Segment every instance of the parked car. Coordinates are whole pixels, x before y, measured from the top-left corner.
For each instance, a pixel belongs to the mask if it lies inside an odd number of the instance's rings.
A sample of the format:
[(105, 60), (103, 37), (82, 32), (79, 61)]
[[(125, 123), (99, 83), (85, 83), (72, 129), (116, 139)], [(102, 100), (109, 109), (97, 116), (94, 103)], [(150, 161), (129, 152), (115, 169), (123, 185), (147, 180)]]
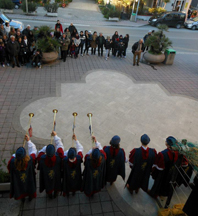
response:
[(12, 1), (15, 5), (15, 9), (17, 9), (21, 6), (22, 2), (21, 0), (12, 0)]
[(10, 19), (6, 14), (2, 13), (0, 13), (0, 24), (2, 24), (3, 22), (4, 26), (6, 22), (9, 22), (11, 27), (14, 27), (15, 29), (19, 29), (18, 28), (22, 31), (24, 28), (24, 24), (22, 22)]
[(194, 17), (196, 18), (192, 18), (186, 21), (184, 24), (185, 27), (190, 29), (194, 30), (198, 29), (198, 17)]
[(186, 14), (181, 12), (177, 12), (171, 11), (172, 12), (167, 12), (163, 13), (157, 17), (151, 17), (149, 20), (149, 24), (154, 26), (158, 26), (162, 24), (165, 24), (170, 27), (175, 27), (179, 29), (180, 28), (182, 27), (180, 26), (184, 26), (184, 22), (185, 20)]

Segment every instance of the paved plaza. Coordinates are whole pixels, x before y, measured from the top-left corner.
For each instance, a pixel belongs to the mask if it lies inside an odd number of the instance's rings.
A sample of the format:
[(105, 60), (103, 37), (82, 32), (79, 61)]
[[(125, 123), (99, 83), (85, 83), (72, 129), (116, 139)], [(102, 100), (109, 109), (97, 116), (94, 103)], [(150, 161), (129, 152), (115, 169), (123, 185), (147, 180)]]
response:
[[(7, 163), (14, 151), (22, 145), (24, 136), (28, 127), (29, 113), (33, 111), (35, 115), (32, 120), (33, 136), (31, 140), (35, 143), (38, 150), (50, 143), (50, 134), (52, 130), (53, 115), (52, 110), (57, 108), (56, 129), (57, 133), (62, 139), (66, 151), (72, 144), (71, 138), (72, 134), (73, 112), (77, 112), (75, 131), (78, 139), (84, 147), (84, 156), (91, 147), (91, 143), (89, 131), (89, 121), (86, 115), (89, 112), (93, 113), (93, 132), (97, 139), (103, 146), (108, 145), (112, 136), (116, 134), (121, 137), (121, 145), (125, 150), (127, 158), (132, 148), (140, 146), (140, 136), (146, 132), (151, 138), (150, 146), (161, 152), (165, 147), (165, 138), (170, 135), (174, 136), (180, 140), (184, 138), (197, 143), (198, 113), (198, 82), (197, 53), (177, 53), (173, 65), (158, 64), (153, 67), (142, 62), (139, 67), (133, 65), (132, 60), (133, 56), (129, 48), (126, 59), (113, 58), (111, 55), (107, 62), (103, 57), (93, 55), (81, 57), (74, 59), (68, 57), (66, 63), (58, 60), (39, 69), (32, 68), (30, 64), (19, 68), (0, 67), (0, 160), (6, 159)], [(131, 195), (125, 187), (125, 182), (119, 177), (111, 187), (108, 183), (103, 190), (92, 198), (87, 198), (83, 193), (79, 192), (74, 196), (66, 197), (60, 196), (56, 199), (50, 201), (43, 192), (41, 195), (37, 189), (37, 198), (22, 205), (20, 201), (10, 200), (8, 192), (0, 194), (0, 216), (25, 215), (31, 216), (36, 215), (47, 216), (54, 215), (83, 216), (156, 216), (159, 208), (155, 200), (141, 190), (138, 194)], [(174, 194), (171, 205), (185, 201), (191, 190), (183, 187), (176, 189), (179, 199)], [(126, 163), (126, 180), (131, 168)], [(77, 4), (75, 2), (70, 6), (74, 11)], [(92, 5), (92, 12), (97, 13), (96, 7)], [(37, 188), (38, 186), (39, 172), (37, 172)], [(150, 188), (154, 181), (150, 179)]]

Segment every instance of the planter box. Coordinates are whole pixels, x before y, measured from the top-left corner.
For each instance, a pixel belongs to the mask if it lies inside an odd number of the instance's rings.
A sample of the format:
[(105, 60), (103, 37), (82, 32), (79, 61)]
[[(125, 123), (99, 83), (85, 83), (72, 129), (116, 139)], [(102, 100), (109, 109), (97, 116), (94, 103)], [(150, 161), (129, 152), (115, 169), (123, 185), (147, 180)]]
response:
[(109, 17), (109, 21), (114, 21), (118, 22), (119, 20), (119, 18), (117, 17)]
[(149, 20), (151, 16), (147, 15), (139, 15), (138, 14), (137, 19), (147, 21)]
[(58, 15), (58, 13), (55, 13), (47, 12), (47, 16), (52, 17), (57, 17)]
[(0, 183), (0, 189), (1, 193), (3, 191), (10, 191), (10, 182), (6, 183)]
[(11, 13), (9, 14), (13, 13), (13, 10), (5, 9), (0, 9), (1, 12), (4, 13)]
[(44, 63), (49, 63), (55, 61), (58, 57), (58, 52), (54, 52), (44, 53), (43, 51), (43, 55), (42, 60)]
[(148, 53), (149, 52), (145, 52), (143, 55), (143, 57), (147, 62), (157, 64), (162, 63), (165, 59), (165, 55), (163, 54), (156, 55)]

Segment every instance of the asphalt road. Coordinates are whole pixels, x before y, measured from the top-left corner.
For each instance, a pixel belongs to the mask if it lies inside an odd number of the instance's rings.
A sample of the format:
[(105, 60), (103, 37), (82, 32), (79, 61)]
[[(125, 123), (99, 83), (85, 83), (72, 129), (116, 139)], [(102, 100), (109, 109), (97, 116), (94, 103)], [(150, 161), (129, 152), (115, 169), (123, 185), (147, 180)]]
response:
[[(169, 28), (169, 31), (165, 33), (170, 39), (173, 43), (173, 49), (175, 49), (178, 53), (187, 54), (193, 54), (198, 55), (198, 30), (193, 31), (188, 29), (183, 28), (181, 29)], [(134, 27), (107, 26), (95, 26), (83, 24), (75, 24), (74, 22), (74, 24), (78, 30), (78, 31), (83, 30), (89, 30), (92, 32), (97, 31), (98, 33), (101, 32), (106, 36), (108, 35), (112, 36), (116, 30), (118, 33), (124, 35), (128, 33), (130, 37), (129, 47), (131, 47), (138, 39), (143, 38), (146, 33), (150, 30), (156, 30), (158, 29), (152, 26)], [(29, 23), (32, 27), (35, 25), (39, 26), (44, 25), (48, 25), (54, 28), (55, 22), (39, 21), (21, 20), (19, 20), (23, 22), (25, 26)], [(66, 27), (71, 23), (62, 23), (64, 29)]]

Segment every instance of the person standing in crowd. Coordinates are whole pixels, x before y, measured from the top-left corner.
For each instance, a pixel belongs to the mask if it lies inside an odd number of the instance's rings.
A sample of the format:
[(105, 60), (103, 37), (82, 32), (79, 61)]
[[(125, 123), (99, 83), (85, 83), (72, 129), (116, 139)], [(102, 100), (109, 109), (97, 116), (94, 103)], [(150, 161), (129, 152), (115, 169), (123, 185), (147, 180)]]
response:
[(11, 29), (9, 22), (6, 22), (5, 25), (5, 30), (8, 37), (10, 30), (10, 27)]
[[(149, 29), (148, 34), (145, 35), (143, 39), (144, 40), (144, 44), (148, 38), (152, 35), (152, 30), (150, 30)], [(148, 46), (147, 47), (146, 45), (145, 50), (148, 50)]]
[(105, 44), (105, 39), (102, 33), (100, 33), (96, 40), (96, 42), (98, 46), (98, 56), (103, 56), (103, 47)]
[(54, 145), (50, 144), (48, 146), (44, 146), (39, 152), (39, 154), (37, 158), (38, 162), (38, 168), (40, 171), (40, 181), (39, 179), (40, 185), (40, 193), (42, 193), (45, 189), (48, 196), (51, 200), (53, 197), (52, 193), (54, 192), (54, 198), (56, 198), (61, 190), (61, 170), (62, 160), (61, 160), (64, 156), (64, 148), (63, 144), (61, 140), (57, 135), (55, 131), (52, 131), (52, 136), (54, 136), (55, 148)]
[(132, 169), (128, 179), (126, 185), (131, 194), (132, 194), (134, 190), (137, 194), (140, 188), (146, 192), (148, 191), (148, 186), (149, 182), (150, 174), (152, 170), (152, 167), (156, 159), (157, 154), (156, 150), (148, 147), (150, 140), (149, 135), (145, 134), (141, 136), (140, 140), (142, 145), (138, 148), (134, 148), (130, 153), (129, 158), (129, 164), (131, 169)]
[(31, 43), (32, 45), (33, 40), (34, 42), (35, 40), (32, 30), (30, 30), (29, 33), (28, 37), (27, 37), (30, 45)]
[(10, 180), (11, 184), (10, 189), (10, 198), (13, 198), (12, 197), (17, 200), (21, 200), (20, 199), (24, 202), (26, 197), (28, 196), (31, 202), (32, 198), (36, 198), (36, 187), (35, 168), (35, 164), (37, 152), (36, 146), (32, 143), (28, 135), (24, 135), (27, 142), (28, 148), (28, 154), (26, 154), (26, 152), (25, 148), (21, 147), (17, 149), (15, 154), (13, 154), (9, 162), (7, 167), (10, 173)]
[(1, 63), (2, 67), (5, 67), (5, 62), (6, 54), (5, 47), (3, 42), (0, 42), (0, 65)]
[(2, 38), (5, 48), (6, 62), (7, 66), (9, 66), (10, 59), (9, 54), (7, 48), (8, 39), (6, 34), (4, 35), (3, 36), (3, 40)]
[(54, 35), (55, 39), (59, 40), (59, 38), (60, 38), (62, 34), (60, 30), (60, 28), (58, 28), (54, 31)]
[(85, 159), (85, 166), (83, 174), (82, 190), (88, 197), (92, 196), (96, 193), (100, 191), (105, 185), (106, 162), (106, 154), (103, 150), (101, 145), (96, 139), (93, 135), (92, 137), (93, 141), (95, 142), (96, 148), (90, 149), (88, 153), (86, 154)]
[(69, 28), (65, 28), (64, 33), (67, 35), (65, 36), (71, 40), (71, 32), (70, 34)]
[(70, 50), (71, 58), (74, 58), (75, 57), (75, 53), (76, 47), (73, 41), (70, 46)]
[(72, 22), (69, 27), (70, 34), (72, 35), (72, 34), (74, 30), (75, 28), (77, 32), (77, 29), (76, 28), (73, 24)]
[(57, 22), (55, 25), (55, 30), (56, 32), (57, 28), (59, 28), (61, 33), (63, 33), (63, 29), (62, 25), (58, 19)]
[(68, 49), (68, 47), (70, 43), (70, 39), (66, 37), (66, 35), (64, 32), (63, 34), (59, 41), (61, 45), (61, 60), (62, 58), (64, 63), (66, 60)]
[(25, 26), (27, 27), (22, 31), (22, 34), (27, 36), (28, 37), (31, 26), (29, 25)]
[(116, 56), (114, 54), (114, 50), (117, 40), (119, 37), (118, 33), (116, 30), (114, 34), (112, 37), (112, 55)]
[(12, 65), (12, 68), (16, 67), (15, 66), (15, 59), (16, 61), (17, 67), (20, 67), (18, 59), (18, 54), (20, 49), (19, 45), (17, 41), (15, 41), (15, 36), (12, 35), (9, 42), (7, 44), (7, 50), (10, 57), (10, 61)]
[(25, 64), (29, 62), (30, 60), (30, 49), (29, 48), (31, 44), (30, 43), (26, 35), (25, 34), (23, 38), (24, 46), (24, 59), (25, 61), (24, 62)]
[[(120, 148), (120, 140), (121, 140), (119, 136), (115, 135), (115, 137), (114, 135), (110, 141), (110, 145), (112, 146), (104, 146), (103, 150), (105, 151), (107, 157), (106, 164), (106, 181), (111, 183), (109, 184), (112, 185), (116, 180), (118, 175), (120, 175), (125, 181), (125, 162), (127, 162), (124, 149)], [(109, 38), (110, 40), (110, 37)]]
[(11, 26), (10, 31), (8, 35), (9, 39), (11, 35), (16, 36), (16, 32), (13, 26), (12, 28)]
[(75, 37), (77, 33), (78, 33), (76, 29), (74, 29), (71, 35), (71, 38)]
[(25, 52), (25, 48), (26, 46), (24, 42), (20, 36), (18, 39), (19, 46), (20, 48), (18, 56), (19, 61), (22, 67), (25, 63), (24, 54)]
[(129, 39), (129, 34), (126, 34), (123, 41), (124, 43), (125, 48), (124, 52), (123, 56), (124, 54), (124, 58), (126, 58), (126, 52), (128, 47)]
[(89, 52), (90, 42), (90, 35), (88, 31), (86, 29), (85, 32), (85, 46), (84, 55), (86, 52), (89, 57), (88, 50)]
[(120, 36), (118, 46), (118, 58), (119, 56), (121, 60), (124, 55), (125, 47), (125, 46), (123, 42), (124, 40), (121, 34)]
[(83, 35), (83, 31), (81, 31), (80, 34), (79, 39), (80, 37), (81, 42), (79, 48), (79, 50), (82, 57), (83, 55), (83, 49), (85, 42), (85, 38), (86, 40), (84, 33)]
[(76, 135), (74, 134), (72, 137), (73, 141), (74, 139), (76, 143), (76, 148), (72, 147), (67, 151), (64, 154), (65, 158), (63, 160), (63, 196), (65, 196), (65, 195), (69, 196), (69, 193), (72, 192), (72, 195), (75, 195), (75, 192), (81, 190), (82, 180), (81, 164), (83, 161), (82, 162), (83, 156), (83, 147), (77, 139)]
[(23, 37), (20, 31), (17, 31), (16, 33), (15, 40), (18, 41), (18, 39)]
[(0, 29), (0, 36), (4, 37), (2, 36), (7, 34), (7, 33), (5, 29), (3, 24), (1, 24)]
[(143, 39), (140, 39), (139, 41), (133, 44), (132, 48), (132, 52), (134, 56), (133, 57), (133, 66), (135, 66), (136, 61), (136, 57), (138, 57), (137, 62), (137, 66), (139, 66), (139, 62), (141, 57), (141, 54), (144, 50), (144, 46)]
[(154, 164), (154, 168), (152, 174), (153, 180), (154, 178), (154, 183), (149, 193), (152, 197), (163, 196), (168, 196), (170, 192), (172, 189), (171, 181), (174, 170), (176, 169), (174, 165), (177, 162), (178, 158), (178, 152), (171, 149), (171, 146), (175, 145), (177, 142), (177, 141), (174, 137), (170, 136), (166, 138), (165, 144), (167, 148), (164, 150), (158, 153), (156, 161)]
[(42, 64), (42, 54), (41, 50), (37, 49), (33, 54), (32, 60), (32, 64), (34, 67), (41, 68)]
[(79, 36), (77, 32), (76, 35), (73, 39), (75, 46), (75, 58), (78, 58), (79, 50), (79, 48), (81, 41)]
[(38, 26), (34, 26), (34, 29), (32, 30), (34, 37), (35, 43), (37, 41), (39, 32), (38, 30)]
[(97, 38), (97, 32), (95, 31), (92, 36), (92, 39), (90, 43), (91, 45), (91, 55), (95, 55), (97, 46), (96, 40)]
[(106, 50), (105, 59), (107, 62), (108, 57), (109, 58), (111, 46), (112, 45), (112, 41), (110, 40), (110, 36), (107, 36), (107, 40), (105, 42), (105, 48)]

